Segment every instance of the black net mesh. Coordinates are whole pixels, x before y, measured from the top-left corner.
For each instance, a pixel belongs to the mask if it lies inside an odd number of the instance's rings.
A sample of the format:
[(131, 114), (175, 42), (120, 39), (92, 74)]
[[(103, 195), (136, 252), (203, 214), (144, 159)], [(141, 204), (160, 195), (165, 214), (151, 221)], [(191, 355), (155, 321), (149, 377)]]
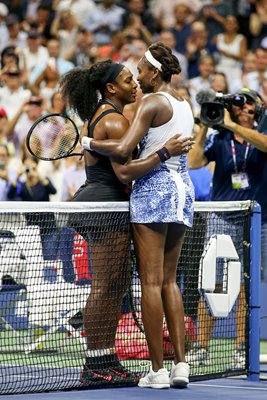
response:
[[(149, 356), (143, 328), (140, 306), (140, 283), (136, 267), (134, 250), (131, 242), (128, 206), (119, 208), (106, 207), (94, 209), (92, 203), (87, 206), (76, 204), (64, 208), (59, 204), (43, 209), (34, 205), (27, 205), (0, 212), (0, 385), (2, 394), (45, 391), (69, 388), (83, 388), (87, 380), (82, 378), (89, 349), (115, 349), (121, 365), (130, 373), (146, 374), (150, 369)], [(184, 297), (186, 336), (186, 358), (190, 365), (191, 380), (239, 374), (246, 371), (248, 344), (247, 320), (248, 314), (247, 297), (249, 293), (249, 280), (250, 246), (249, 227), (251, 211), (249, 207), (235, 211), (216, 211), (209, 209), (199, 211), (196, 204), (193, 229), (188, 228), (177, 272), (177, 281)], [(223, 234), (231, 237), (241, 262), (241, 287), (240, 294), (232, 309), (226, 317), (213, 317), (201, 287), (201, 273), (199, 276), (199, 265), (211, 236)], [(228, 266), (225, 257), (216, 260), (216, 293), (227, 293)], [(173, 350), (166, 325), (164, 320), (163, 338), (166, 367), (170, 367), (173, 357)], [(99, 363), (99, 369), (103, 368), (107, 357), (96, 353), (95, 361)]]

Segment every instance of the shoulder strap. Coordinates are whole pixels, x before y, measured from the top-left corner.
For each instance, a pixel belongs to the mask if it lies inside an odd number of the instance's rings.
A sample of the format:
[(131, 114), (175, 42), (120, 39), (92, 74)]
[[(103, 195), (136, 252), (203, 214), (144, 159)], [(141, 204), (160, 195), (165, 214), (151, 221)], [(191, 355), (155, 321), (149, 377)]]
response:
[(113, 109), (109, 109), (107, 110), (106, 110), (98, 116), (94, 122), (89, 126), (89, 131), (88, 134), (90, 135), (88, 136), (93, 138), (93, 132), (96, 125), (102, 118), (108, 114), (113, 113), (122, 114), (117, 111), (118, 110)]

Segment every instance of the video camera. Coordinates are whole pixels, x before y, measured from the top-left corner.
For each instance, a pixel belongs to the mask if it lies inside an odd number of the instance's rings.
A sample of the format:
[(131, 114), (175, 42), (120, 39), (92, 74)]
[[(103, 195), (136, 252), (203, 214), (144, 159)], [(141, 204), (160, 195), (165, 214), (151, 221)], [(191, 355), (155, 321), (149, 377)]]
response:
[(196, 94), (196, 101), (201, 105), (200, 116), (200, 122), (210, 127), (217, 127), (223, 124), (224, 120), (224, 107), (230, 112), (232, 105), (242, 108), (246, 104), (246, 99), (245, 95), (239, 94), (223, 94), (219, 92), (216, 92), (210, 89), (211, 90), (203, 90)]

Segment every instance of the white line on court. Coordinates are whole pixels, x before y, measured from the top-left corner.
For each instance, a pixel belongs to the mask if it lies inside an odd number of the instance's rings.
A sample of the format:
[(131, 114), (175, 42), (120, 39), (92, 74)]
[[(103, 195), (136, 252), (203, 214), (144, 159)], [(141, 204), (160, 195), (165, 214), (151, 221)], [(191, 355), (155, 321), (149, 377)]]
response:
[(197, 386), (212, 387), (216, 388), (216, 387), (220, 388), (235, 389), (241, 389), (256, 390), (267, 391), (267, 388), (248, 387), (246, 386), (233, 386), (221, 385), (203, 384), (195, 383), (191, 383), (190, 386), (192, 385)]

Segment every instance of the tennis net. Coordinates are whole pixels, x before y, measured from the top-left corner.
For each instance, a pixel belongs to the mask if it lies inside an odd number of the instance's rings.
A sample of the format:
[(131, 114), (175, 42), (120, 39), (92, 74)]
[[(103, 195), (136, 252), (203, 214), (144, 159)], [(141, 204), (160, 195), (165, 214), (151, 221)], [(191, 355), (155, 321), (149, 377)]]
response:
[[(128, 203), (47, 203), (3, 202), (1, 206), (0, 219), (0, 379), (1, 393), (19, 393), (81, 388), (80, 375), (84, 367), (87, 351), (86, 330), (92, 348), (102, 348), (104, 343), (111, 343), (114, 337), (116, 350), (121, 363), (127, 370), (140, 374), (146, 374), (150, 367), (148, 350), (145, 338), (140, 309), (141, 288), (136, 266), (134, 250), (131, 242)], [(193, 228), (187, 231), (177, 273), (177, 280), (182, 292), (185, 306), (186, 358), (190, 365), (191, 381), (246, 373), (253, 376), (258, 374), (257, 309), (257, 285), (259, 281), (259, 222), (260, 214), (258, 208), (252, 202), (210, 203), (196, 203)], [(173, 357), (173, 350), (166, 325), (164, 320), (163, 339), (166, 368), (170, 367)]]

